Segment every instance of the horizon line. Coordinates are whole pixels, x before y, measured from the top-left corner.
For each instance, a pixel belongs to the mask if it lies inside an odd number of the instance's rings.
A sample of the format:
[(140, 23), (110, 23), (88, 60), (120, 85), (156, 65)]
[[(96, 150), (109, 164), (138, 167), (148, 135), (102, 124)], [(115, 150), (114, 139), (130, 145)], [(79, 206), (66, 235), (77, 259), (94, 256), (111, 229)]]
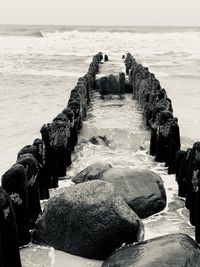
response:
[(24, 24), (18, 23), (20, 24), (6, 23), (0, 23), (0, 26), (61, 26), (78, 27), (200, 27), (200, 25), (91, 25), (83, 24), (85, 25), (73, 24), (28, 24)]

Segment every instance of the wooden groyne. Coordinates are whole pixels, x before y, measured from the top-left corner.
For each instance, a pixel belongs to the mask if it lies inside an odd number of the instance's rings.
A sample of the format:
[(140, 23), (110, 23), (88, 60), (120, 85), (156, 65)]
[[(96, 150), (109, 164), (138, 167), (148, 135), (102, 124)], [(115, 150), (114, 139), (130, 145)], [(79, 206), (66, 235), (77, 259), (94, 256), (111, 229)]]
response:
[(71, 92), (69, 100), (64, 110), (55, 117), (52, 122), (42, 126), (40, 131), (42, 138), (35, 139), (32, 145), (27, 145), (20, 150), (17, 156), (17, 161), (2, 177), (2, 187), (0, 193), (0, 211), (1, 217), (0, 234), (0, 266), (5, 267), (20, 267), (19, 247), (24, 246), (29, 244), (31, 240), (30, 230), (34, 228), (36, 219), (41, 212), (41, 207), (40, 200), (49, 199), (49, 189), (58, 187), (58, 177), (66, 176), (66, 170), (71, 164), (71, 153), (73, 152), (78, 140), (78, 134), (82, 127), (82, 121), (86, 118), (88, 105), (90, 104), (91, 94), (95, 87), (95, 77), (99, 70), (99, 63), (103, 58), (101, 52), (94, 56), (89, 66), (88, 71), (84, 76), (79, 78), (75, 87)]
[(161, 88), (160, 82), (156, 79), (155, 75), (149, 71), (147, 67), (141, 66), (143, 65), (137, 63), (135, 59), (129, 53), (125, 60), (126, 72), (129, 77), (129, 82), (132, 86), (133, 90), (133, 98), (138, 101), (143, 111), (144, 123), (149, 130), (150, 128), (151, 134), (150, 146), (149, 151), (150, 155), (155, 156), (155, 160), (159, 162), (164, 162), (168, 169), (168, 174), (174, 174), (176, 170), (175, 165), (175, 160), (177, 151), (179, 151), (181, 146), (180, 141), (180, 135), (178, 123), (178, 119), (175, 117), (173, 117), (173, 109), (171, 99), (168, 98), (167, 93), (165, 89)]
[(185, 206), (189, 211), (191, 225), (195, 226), (195, 238), (198, 243), (200, 243), (200, 194), (199, 188), (200, 184), (200, 142), (195, 142), (192, 148), (188, 148), (187, 151), (181, 150), (180, 135), (178, 123), (178, 119), (173, 116), (172, 100), (168, 98), (167, 93), (161, 86), (159, 80), (157, 80), (154, 74), (149, 71), (147, 67), (137, 63), (133, 56), (129, 53), (125, 59), (126, 73), (129, 78), (129, 82), (132, 86), (133, 90), (133, 98), (137, 100), (143, 110), (144, 123), (151, 132), (151, 136), (149, 152), (158, 162), (164, 162), (166, 167), (168, 167), (168, 174), (175, 174), (178, 187), (178, 195), (181, 197), (186, 198)]
[[(149, 153), (154, 156), (156, 161), (165, 163), (169, 174), (176, 174), (176, 178), (179, 188), (179, 196), (186, 197), (186, 206), (190, 211), (190, 219), (192, 224), (196, 226), (196, 240), (198, 241), (200, 229), (198, 221), (199, 198), (198, 187), (200, 146), (198, 142), (188, 151), (181, 151), (180, 137), (178, 119), (173, 117), (173, 109), (171, 101), (155, 76), (147, 68), (136, 62), (132, 55), (128, 53), (124, 61), (127, 74), (120, 72), (118, 76), (112, 74), (96, 79), (96, 75), (99, 71), (99, 64), (103, 58), (102, 53), (98, 53), (93, 59), (85, 76), (79, 78), (76, 86), (71, 92), (66, 108), (54, 118), (52, 122), (42, 126), (41, 131), (42, 138), (35, 139), (33, 144), (26, 146), (20, 150), (17, 156), (17, 161), (2, 177), (2, 186), (0, 194), (1, 216), (3, 224), (1, 224), (1, 233), (6, 229), (6, 235), (1, 235), (0, 239), (2, 250), (1, 256), (4, 262), (2, 266), (21, 266), (18, 247), (27, 245), (31, 240), (30, 230), (34, 229), (36, 220), (41, 212), (40, 200), (49, 198), (49, 189), (58, 187), (58, 180), (65, 177), (67, 169), (72, 163), (71, 157), (78, 140), (78, 134), (81, 130), (83, 121), (87, 116), (87, 111), (91, 101), (93, 91), (98, 91), (104, 100), (109, 95), (116, 95), (123, 99), (125, 93), (131, 94), (139, 103), (143, 111), (144, 123), (151, 133)], [(99, 181), (90, 182), (86, 185), (82, 184), (66, 190), (65, 194), (51, 199), (48, 203), (46, 210), (36, 224), (36, 229), (34, 233), (34, 241), (54, 246), (55, 248), (85, 257), (100, 259), (105, 259), (117, 248), (123, 243), (130, 243), (142, 241), (143, 226), (140, 218), (144, 218), (162, 210), (167, 202), (161, 179), (148, 172), (128, 172), (121, 169), (111, 169), (108, 164), (91, 166), (73, 180), (80, 179), (80, 183), (101, 178), (105, 182)], [(120, 172), (127, 177), (127, 181), (140, 178), (140, 184), (148, 177), (147, 188), (150, 182), (155, 186), (159, 185), (159, 206), (154, 199), (153, 205), (145, 211), (142, 201), (135, 204), (126, 200), (126, 204), (113, 193), (113, 189), (107, 185), (107, 180), (117, 187)], [(157, 249), (162, 242), (167, 243), (177, 241), (186, 245), (190, 244), (190, 250), (193, 251), (192, 261), (197, 267), (200, 260), (199, 248), (187, 237), (181, 234), (159, 239), (156, 245)], [(47, 226), (51, 219), (49, 215), (54, 218), (53, 223), (62, 230), (62, 221), (66, 226), (71, 219), (69, 228), (70, 236), (69, 242), (80, 242), (67, 248), (65, 235), (59, 236), (51, 224), (48, 229), (43, 228), (44, 222)], [(183, 262), (188, 260), (189, 254), (185, 247), (181, 252), (183, 256)], [(76, 211), (70, 212), (63, 206), (77, 206)], [(119, 266), (128, 266), (121, 258), (118, 262)], [(79, 230), (81, 221), (84, 234), (82, 237)], [(95, 209), (102, 213), (96, 214), (96, 210), (92, 210), (95, 198)], [(109, 260), (102, 266), (116, 266), (110, 264)], [(87, 222), (82, 220), (88, 212)], [(92, 236), (95, 228), (95, 244)], [(13, 247), (8, 250), (9, 245), (12, 241)], [(108, 57), (104, 56), (104, 62), (108, 61)], [(120, 202), (120, 206), (115, 206), (116, 202)], [(56, 205), (57, 209), (53, 209), (51, 205)], [(178, 244), (175, 250), (179, 253)], [(168, 254), (171, 248), (166, 247)], [(111, 216), (111, 211), (116, 214)], [(124, 259), (124, 254), (119, 256)], [(171, 261), (169, 266), (174, 266)], [(137, 211), (135, 215), (132, 210)], [(142, 208), (137, 208), (140, 204)], [(111, 176), (115, 177), (112, 181)], [(97, 229), (94, 225), (98, 225)], [(142, 246), (146, 246), (145, 242)]]

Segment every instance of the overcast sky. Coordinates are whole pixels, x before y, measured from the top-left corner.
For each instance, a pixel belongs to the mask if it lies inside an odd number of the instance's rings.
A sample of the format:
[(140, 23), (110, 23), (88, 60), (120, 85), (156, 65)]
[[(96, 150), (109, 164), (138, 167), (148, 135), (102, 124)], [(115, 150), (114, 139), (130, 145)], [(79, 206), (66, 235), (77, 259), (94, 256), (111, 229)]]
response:
[(189, 26), (196, 25), (200, 26), (200, 0), (97, 0), (19, 0), (0, 0), (0, 24), (47, 24), (54, 25), (58, 24), (63, 25), (148, 25), (159, 26), (166, 25)]

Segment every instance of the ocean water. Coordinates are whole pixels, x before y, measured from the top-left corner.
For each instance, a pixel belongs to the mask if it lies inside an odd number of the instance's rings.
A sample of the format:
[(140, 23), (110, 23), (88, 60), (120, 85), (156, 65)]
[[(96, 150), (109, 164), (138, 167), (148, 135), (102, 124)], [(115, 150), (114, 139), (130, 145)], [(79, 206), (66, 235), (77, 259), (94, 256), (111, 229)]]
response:
[[(137, 60), (151, 69), (156, 75), (172, 100), (174, 115), (178, 117), (183, 148), (191, 146), (195, 140), (199, 140), (200, 126), (200, 51), (199, 47), (200, 39), (200, 27), (121, 27), (27, 26), (23, 26), (0, 26), (0, 121), (1, 125), (0, 138), (1, 153), (0, 158), (0, 174), (4, 173), (16, 160), (17, 153), (24, 145), (31, 144), (34, 139), (40, 136), (39, 130), (43, 124), (49, 122), (66, 106), (69, 95), (79, 77), (87, 72), (88, 65), (93, 55), (100, 51), (109, 55), (110, 62), (101, 66), (102, 72), (108, 74), (123, 70), (123, 63), (120, 56), (130, 51)], [(72, 167), (68, 171), (68, 175), (72, 176), (95, 161), (108, 161), (114, 166), (149, 168), (162, 176), (168, 196), (168, 204), (164, 211), (145, 220), (145, 239), (166, 233), (183, 232), (194, 237), (194, 229), (188, 224), (188, 214), (182, 199), (177, 197), (177, 187), (173, 175), (166, 175), (165, 166), (154, 162), (152, 157), (148, 156), (149, 133), (142, 125), (142, 113), (135, 101), (128, 95), (124, 100), (114, 99), (107, 101), (100, 100), (98, 94), (94, 94), (93, 106), (89, 111), (88, 119), (84, 123), (77, 147), (74, 154)], [(23, 266), (60, 266), (65, 266), (62, 260), (64, 256), (55, 251), (33, 247), (33, 250), (22, 250)], [(87, 141), (94, 135), (105, 135), (110, 141), (110, 147), (103, 144), (96, 146)], [(99, 263), (72, 258), (68, 255), (71, 266), (100, 266)], [(40, 258), (44, 260), (49, 255), (46, 265), (38, 262)], [(69, 184), (69, 180), (60, 182), (61, 187)]]

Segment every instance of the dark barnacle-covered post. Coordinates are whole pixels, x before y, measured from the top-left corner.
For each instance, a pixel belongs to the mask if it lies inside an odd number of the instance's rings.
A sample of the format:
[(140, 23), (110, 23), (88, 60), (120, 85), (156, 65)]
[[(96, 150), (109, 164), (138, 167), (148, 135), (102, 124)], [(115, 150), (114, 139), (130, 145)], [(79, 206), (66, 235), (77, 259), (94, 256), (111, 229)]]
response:
[(40, 199), (39, 184), (38, 178), (37, 176), (39, 171), (41, 167), (37, 160), (36, 160), (32, 154), (27, 153), (22, 155), (21, 156), (17, 161), (17, 164), (20, 164), (25, 168), (26, 172), (27, 182), (28, 192), (28, 196), (29, 216), (29, 229), (31, 229), (34, 227), (36, 219), (41, 211)]
[(44, 157), (44, 147), (42, 139), (37, 138), (37, 139), (34, 140), (33, 145), (36, 149), (36, 152), (35, 157), (37, 161), (38, 161), (41, 166), (41, 167), (38, 173), (38, 177), (37, 177), (39, 182), (40, 198), (41, 200), (46, 199), (47, 199), (50, 197), (49, 194), (49, 185), (48, 176), (46, 172), (45, 162)]
[(175, 172), (176, 180), (176, 181), (178, 185), (178, 196), (185, 198), (186, 197), (187, 187), (187, 171), (188, 167), (187, 152), (184, 150), (180, 150), (176, 152), (175, 166), (176, 174)]
[(16, 221), (14, 211), (12, 205), (12, 203), (9, 196), (6, 192), (1, 186), (0, 188), (0, 266), (3, 267), (22, 267), (21, 263), (19, 251), (17, 234)]
[(180, 137), (180, 133), (178, 123), (178, 119), (176, 118), (174, 118), (171, 122), (170, 130), (169, 135), (169, 148), (168, 165), (168, 174), (173, 174), (176, 172), (176, 168), (175, 164), (176, 160), (176, 153), (180, 150), (181, 146)]
[(26, 171), (23, 165), (19, 164), (17, 164), (13, 166), (7, 171), (5, 173), (2, 177), (2, 186), (10, 196), (14, 210), (15, 214), (17, 228), (18, 236), (18, 245), (21, 246), (27, 245), (31, 240), (29, 230), (29, 208), (28, 195), (27, 180)]
[(65, 114), (61, 113), (56, 116), (56, 117), (53, 121), (49, 126), (50, 145), (52, 148), (53, 159), (52, 164), (52, 180), (51, 187), (55, 188), (58, 187), (58, 177), (62, 177), (66, 176), (68, 147), (67, 149), (68, 143), (68, 139), (70, 135), (70, 123), (68, 119)]
[(119, 75), (119, 76), (118, 91), (120, 95), (123, 95), (125, 92), (125, 73), (124, 72), (120, 72)]
[(125, 62), (126, 70), (126, 75), (130, 74), (129, 73), (129, 71), (131, 67), (132, 61), (132, 57), (130, 53), (127, 53), (127, 55), (124, 62)]
[(72, 162), (71, 158), (71, 154), (74, 150), (74, 146), (75, 146), (73, 139), (74, 127), (74, 114), (72, 110), (68, 107), (69, 108), (65, 108), (62, 112), (67, 118), (69, 122), (69, 132), (67, 144), (67, 167), (69, 167), (70, 166)]

